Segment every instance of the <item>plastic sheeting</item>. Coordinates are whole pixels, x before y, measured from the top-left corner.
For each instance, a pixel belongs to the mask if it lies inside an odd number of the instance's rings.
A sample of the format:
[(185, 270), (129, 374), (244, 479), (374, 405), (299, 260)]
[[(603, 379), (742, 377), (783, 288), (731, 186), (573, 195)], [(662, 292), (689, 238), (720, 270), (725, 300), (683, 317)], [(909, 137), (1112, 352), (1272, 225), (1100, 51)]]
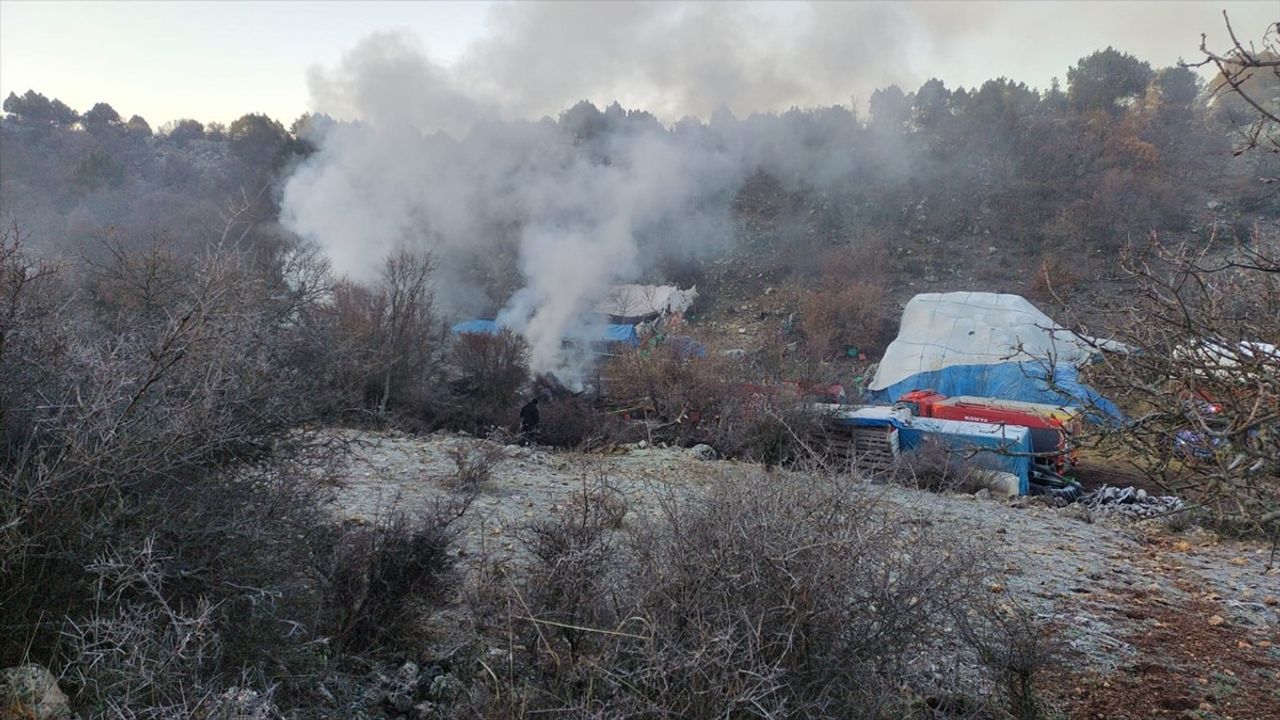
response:
[(626, 284), (612, 286), (607, 296), (596, 305), (596, 310), (601, 314), (614, 319), (642, 319), (670, 313), (683, 313), (689, 309), (698, 296), (696, 286), (683, 290), (673, 285), (648, 285)]
[(496, 334), (500, 333), (502, 329), (495, 320), (472, 319), (455, 324), (452, 328), (452, 334)]
[(909, 425), (899, 428), (900, 447), (905, 450), (915, 449), (928, 440), (940, 442), (968, 461), (978, 463), (986, 467), (1015, 475), (1019, 480), (1019, 494), (1026, 495), (1029, 491), (1033, 449), (1030, 431), (1025, 427), (928, 418), (914, 418)]
[(953, 366), (938, 370), (914, 374), (895, 384), (879, 390), (873, 390), (868, 393), (868, 399), (878, 402), (894, 402), (905, 393), (920, 389), (931, 389), (950, 397), (970, 395), (1080, 408), (1089, 416), (1105, 416), (1117, 419), (1123, 419), (1121, 411), (1110, 401), (1080, 381), (1077, 368), (1061, 363), (1050, 371), (1047, 366), (1034, 362), (1010, 363)]
[(1123, 417), (1113, 404), (1079, 381), (1077, 368), (1095, 355), (1089, 343), (1060, 326), (1019, 295), (973, 292), (916, 295), (905, 307), (898, 336), (888, 348), (868, 389), (868, 399), (891, 403), (907, 391), (930, 388), (949, 396), (968, 395), (1080, 407), (1093, 414)]
[(565, 339), (607, 344), (621, 343), (634, 347), (639, 345), (639, 339), (634, 325), (618, 324), (609, 324), (585, 329), (580, 333), (576, 333), (571, 337)]
[[(563, 339), (567, 342), (573, 342), (608, 345), (618, 343), (634, 346), (639, 346), (639, 338), (633, 325), (607, 324), (584, 328)], [(452, 328), (453, 334), (498, 334), (504, 328), (494, 320), (472, 319), (455, 324)]]

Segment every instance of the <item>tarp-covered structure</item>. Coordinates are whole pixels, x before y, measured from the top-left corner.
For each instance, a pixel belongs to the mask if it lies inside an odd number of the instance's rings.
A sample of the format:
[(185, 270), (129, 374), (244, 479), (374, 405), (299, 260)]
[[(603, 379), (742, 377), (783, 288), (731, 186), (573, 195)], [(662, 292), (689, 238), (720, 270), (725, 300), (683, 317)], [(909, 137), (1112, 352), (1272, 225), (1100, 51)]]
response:
[(910, 390), (931, 389), (948, 396), (970, 395), (1085, 408), (1087, 412), (1122, 418), (1119, 408), (1079, 381), (1078, 368), (1095, 357), (1097, 341), (1086, 340), (1060, 326), (1020, 295), (983, 292), (953, 292), (915, 295), (905, 307), (898, 336), (889, 346), (868, 388), (868, 399), (891, 403)]
[(596, 311), (610, 319), (613, 323), (632, 324), (649, 320), (668, 314), (685, 312), (692, 306), (698, 295), (696, 286), (686, 289), (671, 285), (620, 284), (612, 286), (607, 294), (595, 307)]
[[(604, 346), (616, 344), (622, 344), (634, 347), (639, 346), (639, 339), (634, 326), (625, 324), (601, 324), (586, 326), (575, 330), (573, 334), (564, 338), (566, 343), (584, 343)], [(497, 321), (485, 319), (472, 319), (455, 324), (452, 328), (453, 334), (499, 334), (504, 328)]]

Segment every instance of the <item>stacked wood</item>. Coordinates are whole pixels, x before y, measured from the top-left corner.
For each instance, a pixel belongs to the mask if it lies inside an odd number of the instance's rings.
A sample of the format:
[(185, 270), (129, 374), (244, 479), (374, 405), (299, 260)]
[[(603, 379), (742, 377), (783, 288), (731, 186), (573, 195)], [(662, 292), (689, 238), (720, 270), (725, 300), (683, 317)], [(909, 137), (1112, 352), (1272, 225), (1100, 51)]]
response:
[(898, 429), (890, 426), (852, 426), (832, 423), (825, 428), (824, 441), (829, 452), (834, 455), (842, 458), (858, 469), (868, 472), (884, 471), (892, 468), (897, 462), (900, 453)]

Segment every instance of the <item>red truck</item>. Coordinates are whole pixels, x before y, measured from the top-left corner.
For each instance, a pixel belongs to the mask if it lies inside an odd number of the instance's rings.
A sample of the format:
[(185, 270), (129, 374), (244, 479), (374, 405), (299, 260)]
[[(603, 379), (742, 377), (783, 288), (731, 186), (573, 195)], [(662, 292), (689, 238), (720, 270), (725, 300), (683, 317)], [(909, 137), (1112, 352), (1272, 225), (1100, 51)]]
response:
[(1029, 428), (1036, 462), (1048, 466), (1057, 474), (1065, 474), (1076, 461), (1075, 450), (1072, 445), (1071, 436), (1080, 429), (1081, 415), (1077, 409), (1060, 407), (1051, 405), (981, 397), (949, 397), (929, 389), (911, 391), (901, 396), (898, 401), (908, 407), (914, 416), (1019, 426)]

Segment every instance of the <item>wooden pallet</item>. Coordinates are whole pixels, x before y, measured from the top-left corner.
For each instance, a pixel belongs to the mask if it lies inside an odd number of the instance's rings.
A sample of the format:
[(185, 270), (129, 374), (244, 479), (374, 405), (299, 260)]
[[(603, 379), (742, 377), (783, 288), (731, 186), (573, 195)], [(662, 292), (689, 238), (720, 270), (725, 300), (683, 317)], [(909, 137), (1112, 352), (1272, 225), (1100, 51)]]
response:
[(897, 463), (900, 453), (898, 430), (892, 427), (856, 427), (833, 425), (825, 429), (824, 440), (829, 451), (853, 464), (858, 469), (871, 472), (888, 470)]

